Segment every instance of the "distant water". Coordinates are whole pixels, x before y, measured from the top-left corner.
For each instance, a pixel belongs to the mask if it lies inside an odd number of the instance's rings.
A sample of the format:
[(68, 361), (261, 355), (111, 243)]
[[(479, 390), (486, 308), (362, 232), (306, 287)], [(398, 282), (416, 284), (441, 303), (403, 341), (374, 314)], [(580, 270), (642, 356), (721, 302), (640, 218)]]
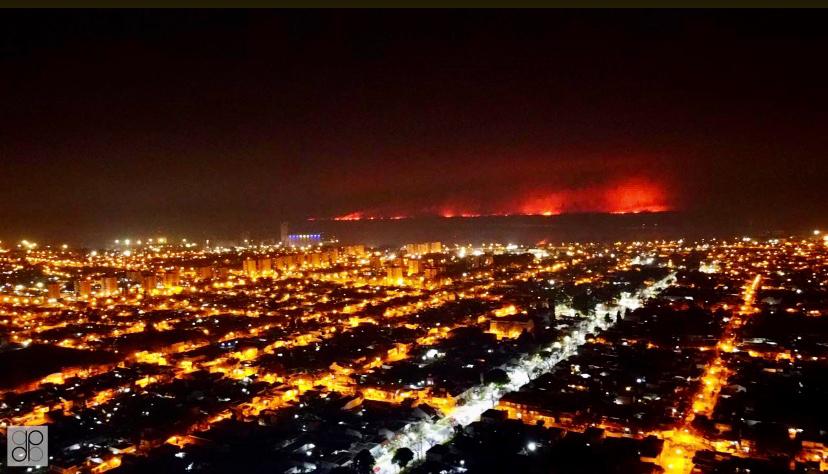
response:
[(711, 222), (699, 217), (675, 212), (624, 214), (572, 214), (556, 216), (519, 216), (452, 218), (430, 217), (392, 220), (328, 221), (312, 221), (291, 223), (291, 232), (320, 232), (336, 237), (344, 243), (360, 242), (372, 245), (396, 245), (420, 241), (440, 241), (448, 243), (468, 243), (477, 244), (491, 242), (523, 244), (534, 244), (540, 242), (560, 242), (583, 241), (608, 242), (623, 240), (652, 240), (711, 237), (732, 237), (752, 230), (746, 227), (739, 229), (719, 223)]

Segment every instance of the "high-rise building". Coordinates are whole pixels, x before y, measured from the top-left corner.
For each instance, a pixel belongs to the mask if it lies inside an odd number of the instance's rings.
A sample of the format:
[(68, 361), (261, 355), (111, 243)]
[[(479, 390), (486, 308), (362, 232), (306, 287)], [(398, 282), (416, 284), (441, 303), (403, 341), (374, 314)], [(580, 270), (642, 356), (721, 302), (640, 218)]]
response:
[(264, 257), (257, 259), (257, 269), (259, 274), (261, 275), (272, 274), (272, 262), (271, 258), (267, 257)]
[(141, 278), (141, 283), (142, 289), (144, 293), (150, 293), (151, 291), (156, 289), (157, 285), (157, 278), (155, 274), (144, 274)]
[(119, 294), (120, 290), (118, 283), (118, 279), (114, 276), (104, 276), (101, 281), (101, 291), (103, 295), (108, 296)]
[(387, 280), (389, 284), (393, 284), (395, 285), (404, 283), (404, 277), (403, 266), (395, 265), (387, 268)]
[(76, 296), (80, 298), (86, 298), (90, 296), (92, 291), (92, 281), (87, 279), (79, 279), (75, 280), (73, 285)]
[(365, 255), (365, 245), (350, 245), (352, 246), (347, 246), (343, 248), (345, 255), (352, 256), (361, 257)]
[(436, 279), (439, 273), (439, 271), (436, 267), (430, 266), (428, 267), (427, 267), (423, 270), (425, 279), (428, 280), (432, 280)]
[(62, 285), (57, 282), (49, 282), (47, 285), (47, 293), (49, 298), (58, 299), (61, 297), (61, 293)]
[(412, 258), (408, 258), (407, 261), (407, 269), (408, 275), (415, 275), (420, 273), (421, 260)]
[(404, 248), (406, 253), (409, 255), (424, 255), (430, 253), (442, 253), (442, 244), (439, 242), (426, 242), (424, 243), (416, 243), (406, 244)]
[(257, 272), (256, 259), (248, 258), (243, 261), (243, 265), (242, 269), (245, 274), (249, 277), (253, 277), (257, 276)]
[(180, 280), (180, 274), (178, 269), (167, 270), (163, 275), (163, 284), (165, 288), (173, 288), (179, 286)]
[(214, 274), (214, 270), (213, 267), (208, 265), (209, 266), (200, 266), (195, 269), (196, 278), (202, 280), (213, 278)]
[(288, 222), (282, 222), (280, 226), (280, 240), (283, 245), (289, 245), (289, 226)]

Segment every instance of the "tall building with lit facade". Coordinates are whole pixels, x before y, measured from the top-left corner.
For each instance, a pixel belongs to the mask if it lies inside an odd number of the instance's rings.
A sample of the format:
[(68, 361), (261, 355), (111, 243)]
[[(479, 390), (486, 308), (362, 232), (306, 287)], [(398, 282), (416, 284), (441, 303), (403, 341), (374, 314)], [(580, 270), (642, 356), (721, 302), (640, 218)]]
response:
[(395, 265), (387, 268), (387, 280), (389, 284), (402, 284), (404, 280), (404, 275), (403, 266)]
[(259, 274), (263, 275), (272, 274), (272, 262), (271, 258), (267, 257), (264, 257), (257, 259), (256, 267)]
[(249, 277), (254, 277), (258, 275), (257, 269), (256, 260), (252, 258), (248, 258), (243, 261), (242, 269), (243, 273)]
[(290, 244), (289, 239), (289, 226), (288, 222), (282, 222), (280, 226), (280, 242), (284, 245), (288, 245)]
[(105, 296), (114, 295), (119, 293), (120, 289), (118, 285), (118, 279), (113, 276), (104, 276), (101, 281), (101, 291)]
[(423, 255), (431, 253), (442, 253), (442, 246), (441, 242), (426, 242), (424, 243), (416, 243), (406, 244), (404, 248), (406, 253), (409, 255)]
[(157, 285), (157, 278), (155, 274), (144, 274), (141, 278), (141, 285), (143, 293), (149, 293), (156, 289)]
[(92, 292), (92, 281), (87, 279), (80, 279), (74, 281), (74, 290), (77, 297), (81, 298), (85, 298), (90, 296)]
[(180, 281), (180, 274), (177, 269), (173, 269), (168, 271), (163, 274), (163, 284), (165, 288), (173, 288), (179, 285)]
[(49, 298), (58, 299), (61, 297), (61, 290), (62, 288), (60, 283), (56, 282), (51, 282), (47, 284), (47, 293)]
[(421, 264), (421, 260), (412, 258), (408, 258), (406, 262), (407, 262), (407, 271), (408, 275), (415, 275), (420, 273)]

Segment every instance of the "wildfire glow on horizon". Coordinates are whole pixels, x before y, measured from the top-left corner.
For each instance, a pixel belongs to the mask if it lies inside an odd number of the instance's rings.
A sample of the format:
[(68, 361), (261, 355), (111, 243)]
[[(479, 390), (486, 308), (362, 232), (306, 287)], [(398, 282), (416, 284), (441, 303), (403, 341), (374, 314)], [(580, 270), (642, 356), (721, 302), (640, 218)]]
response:
[(553, 190), (539, 189), (521, 193), (487, 204), (476, 203), (461, 199), (450, 199), (436, 205), (410, 209), (400, 206), (391, 205), (372, 209), (355, 211), (333, 217), (336, 221), (382, 220), (395, 220), (419, 217), (465, 218), (492, 216), (553, 216), (565, 214), (590, 213), (631, 214), (649, 212), (653, 213), (675, 210), (669, 199), (665, 186), (650, 179), (628, 179), (617, 183), (598, 185), (575, 189)]

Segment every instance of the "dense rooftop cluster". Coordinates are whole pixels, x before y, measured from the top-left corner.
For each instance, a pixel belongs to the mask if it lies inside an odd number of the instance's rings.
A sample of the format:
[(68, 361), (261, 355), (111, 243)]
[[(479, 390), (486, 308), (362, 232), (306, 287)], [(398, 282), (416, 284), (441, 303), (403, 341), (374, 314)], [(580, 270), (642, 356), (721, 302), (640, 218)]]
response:
[(153, 239), (96, 251), (25, 243), (0, 250), (0, 420), (1, 425), (50, 425), (49, 468), (56, 472), (395, 472), (402, 466), (417, 472), (501, 472), (510, 465), (524, 472), (589, 472), (735, 472), (739, 469), (817, 469), (826, 467), (825, 359), (828, 348), (828, 270), (825, 241), (814, 239), (671, 241), (564, 244), (453, 246), (432, 242), (385, 249), (328, 242), (299, 247), (277, 244), (217, 246)]

